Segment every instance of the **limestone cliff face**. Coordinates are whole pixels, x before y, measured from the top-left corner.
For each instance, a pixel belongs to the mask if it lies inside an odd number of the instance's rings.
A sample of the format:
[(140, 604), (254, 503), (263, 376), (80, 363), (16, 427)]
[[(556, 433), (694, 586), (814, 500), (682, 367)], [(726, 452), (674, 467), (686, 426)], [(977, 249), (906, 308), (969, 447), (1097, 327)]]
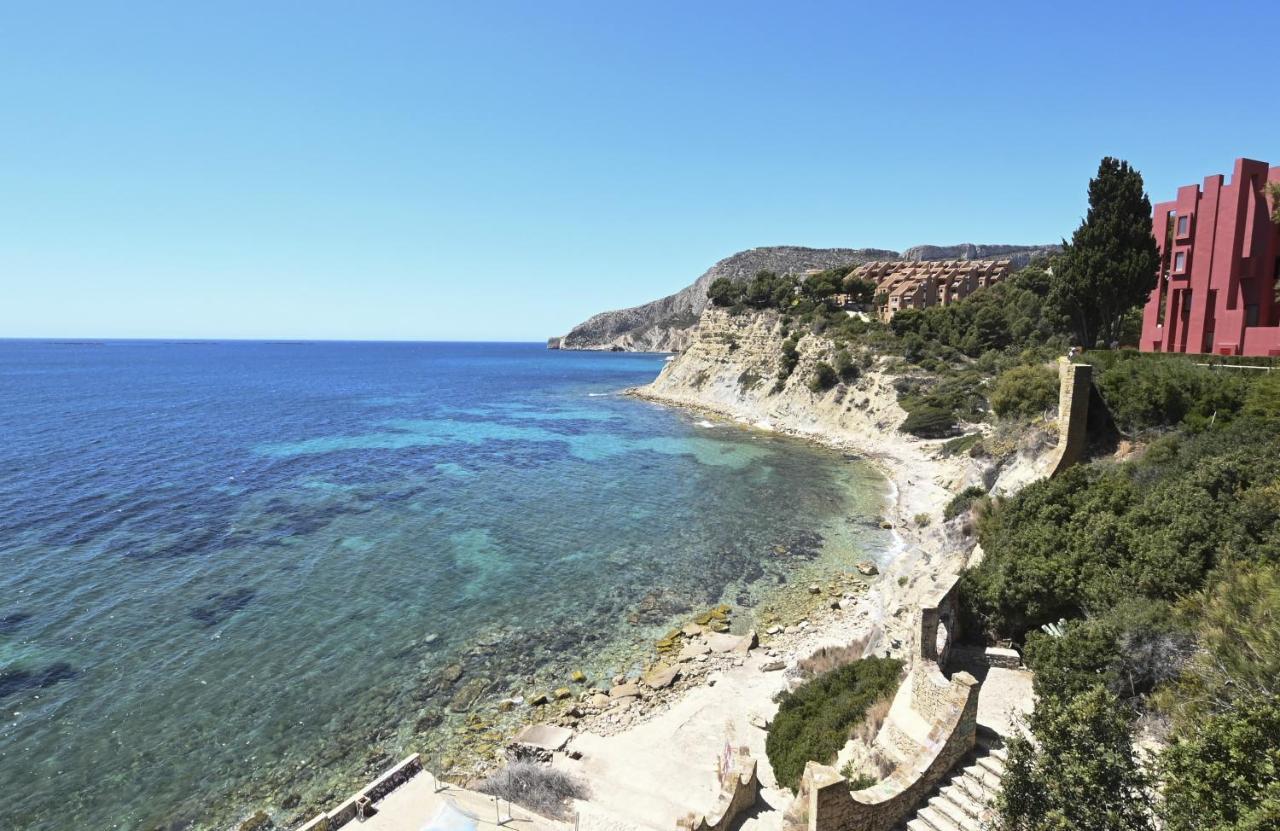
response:
[(741, 282), (749, 279), (761, 270), (798, 274), (810, 269), (820, 269), (859, 264), (873, 260), (896, 259), (933, 260), (996, 257), (1013, 259), (1016, 265), (1025, 264), (1034, 256), (1056, 250), (1055, 246), (966, 245), (916, 246), (900, 254), (891, 250), (870, 248), (856, 249), (842, 248), (820, 249), (792, 246), (762, 247), (739, 252), (718, 262), (681, 291), (655, 301), (631, 308), (601, 313), (576, 326), (562, 337), (549, 339), (549, 348), (643, 351), (681, 351), (691, 344), (693, 328), (707, 305), (706, 290), (715, 279), (722, 277)]
[(655, 381), (639, 391), (641, 395), (669, 403), (710, 409), (752, 423), (835, 441), (852, 438), (863, 444), (870, 439), (897, 444), (919, 443), (917, 439), (895, 432), (906, 414), (898, 404), (891, 377), (872, 368), (854, 381), (817, 394), (808, 387), (818, 361), (832, 362), (836, 348), (829, 340), (808, 333), (798, 341), (799, 362), (781, 390), (775, 391), (776, 377), (782, 356), (783, 330), (779, 316), (770, 312), (734, 316), (724, 309), (708, 306), (690, 336), (686, 350), (668, 363)]

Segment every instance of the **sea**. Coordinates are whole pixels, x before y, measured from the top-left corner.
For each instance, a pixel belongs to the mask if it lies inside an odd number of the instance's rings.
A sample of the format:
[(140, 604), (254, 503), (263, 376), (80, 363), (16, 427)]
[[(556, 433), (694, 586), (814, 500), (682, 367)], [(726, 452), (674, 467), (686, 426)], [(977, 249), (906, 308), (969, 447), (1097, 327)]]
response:
[(0, 341), (0, 795), (0, 829), (225, 829), (260, 808), (285, 827), (332, 805), (407, 753), (422, 752), (428, 766), (461, 767), (500, 749), (502, 738), (532, 711), (524, 704), (502, 713), (498, 703), (566, 686), (574, 669), (606, 687), (611, 676), (637, 673), (664, 632), (715, 604), (729, 604), (739, 632), (780, 592), (863, 559), (892, 556), (892, 540), (877, 522), (888, 494), (888, 483), (865, 461), (791, 438), (634, 399), (621, 391), (651, 381), (663, 367), (663, 355), (550, 351), (537, 344), (313, 342)]

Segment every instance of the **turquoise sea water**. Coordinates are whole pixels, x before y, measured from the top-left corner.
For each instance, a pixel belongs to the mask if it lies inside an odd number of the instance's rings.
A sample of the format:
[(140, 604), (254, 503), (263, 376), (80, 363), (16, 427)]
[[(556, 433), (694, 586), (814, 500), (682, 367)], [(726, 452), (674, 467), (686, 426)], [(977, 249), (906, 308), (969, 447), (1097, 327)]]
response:
[[(650, 381), (662, 366), (661, 356), (549, 352), (534, 344), (94, 343), (0, 342), (0, 743), (0, 829), (222, 828), (251, 807), (267, 807), (286, 827), (411, 750), (439, 756), (480, 741), (464, 729), (477, 712), (501, 725), (496, 700), (561, 685), (574, 667), (597, 679), (635, 668), (645, 646), (681, 618), (724, 600), (746, 617), (760, 599), (806, 569), (837, 568), (886, 551), (888, 536), (876, 527), (885, 485), (868, 465), (819, 448), (618, 396), (618, 389)], [(463, 689), (479, 693), (470, 710), (457, 705)]]

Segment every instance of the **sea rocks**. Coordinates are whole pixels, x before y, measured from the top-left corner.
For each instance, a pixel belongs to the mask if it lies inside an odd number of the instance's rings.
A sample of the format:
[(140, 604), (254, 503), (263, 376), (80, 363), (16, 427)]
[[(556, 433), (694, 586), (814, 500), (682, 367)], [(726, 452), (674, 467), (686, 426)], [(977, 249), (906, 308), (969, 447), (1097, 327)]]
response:
[(685, 645), (677, 658), (678, 662), (687, 662), (710, 653), (710, 648), (705, 642), (699, 641), (695, 641)]
[(865, 560), (856, 565), (858, 572), (865, 576), (873, 576), (879, 573), (878, 567), (873, 561)]
[(463, 673), (463, 667), (459, 663), (454, 663), (447, 666), (442, 670), (441, 675), (444, 680), (451, 684), (456, 683), (461, 677)]
[(587, 676), (580, 670), (575, 670), (570, 674), (570, 679), (572, 682), (581, 684), (587, 682)]
[(542, 706), (549, 703), (549, 696), (545, 693), (537, 693), (530, 697), (529, 702), (531, 706)]
[(822, 590), (820, 586), (816, 584), (811, 584), (808, 588), (809, 593), (812, 595), (816, 595), (820, 594)]
[(449, 709), (454, 712), (459, 713), (468, 711), (487, 690), (490, 684), (489, 678), (472, 678), (460, 686), (450, 701)]
[(571, 689), (564, 687), (554, 690), (554, 697), (558, 700), (564, 700), (570, 698), (572, 695)]
[(785, 668), (785, 662), (779, 659), (774, 659), (763, 664), (760, 668), (762, 672), (770, 672), (779, 671)]
[(238, 827), (238, 831), (265, 831), (274, 827), (274, 825), (272, 821), (265, 811), (259, 810), (241, 823)]
[(415, 723), (414, 728), (416, 732), (421, 733), (427, 732), (440, 725), (443, 719), (442, 715), (439, 711), (433, 710), (428, 710), (422, 713)]
[(594, 693), (588, 700), (588, 704), (592, 707), (602, 709), (610, 705), (612, 699), (607, 694), (601, 693)]

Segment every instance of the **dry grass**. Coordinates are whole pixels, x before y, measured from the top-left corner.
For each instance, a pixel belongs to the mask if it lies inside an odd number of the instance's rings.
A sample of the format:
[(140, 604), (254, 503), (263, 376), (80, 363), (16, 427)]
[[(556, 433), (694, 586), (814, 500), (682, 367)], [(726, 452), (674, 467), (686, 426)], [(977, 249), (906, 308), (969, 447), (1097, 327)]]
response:
[(863, 658), (869, 639), (869, 634), (863, 636), (842, 647), (823, 647), (800, 661), (798, 666), (802, 674), (806, 677), (812, 677), (820, 675)]
[(585, 783), (567, 773), (531, 762), (520, 761), (512, 763), (478, 783), (477, 790), (520, 805), (534, 812), (550, 818), (563, 818), (567, 803), (571, 799), (585, 799), (589, 795)]
[(892, 696), (887, 696), (879, 699), (869, 706), (863, 720), (851, 732), (851, 738), (858, 740), (869, 748), (873, 746), (874, 741), (886, 719), (892, 703)]

